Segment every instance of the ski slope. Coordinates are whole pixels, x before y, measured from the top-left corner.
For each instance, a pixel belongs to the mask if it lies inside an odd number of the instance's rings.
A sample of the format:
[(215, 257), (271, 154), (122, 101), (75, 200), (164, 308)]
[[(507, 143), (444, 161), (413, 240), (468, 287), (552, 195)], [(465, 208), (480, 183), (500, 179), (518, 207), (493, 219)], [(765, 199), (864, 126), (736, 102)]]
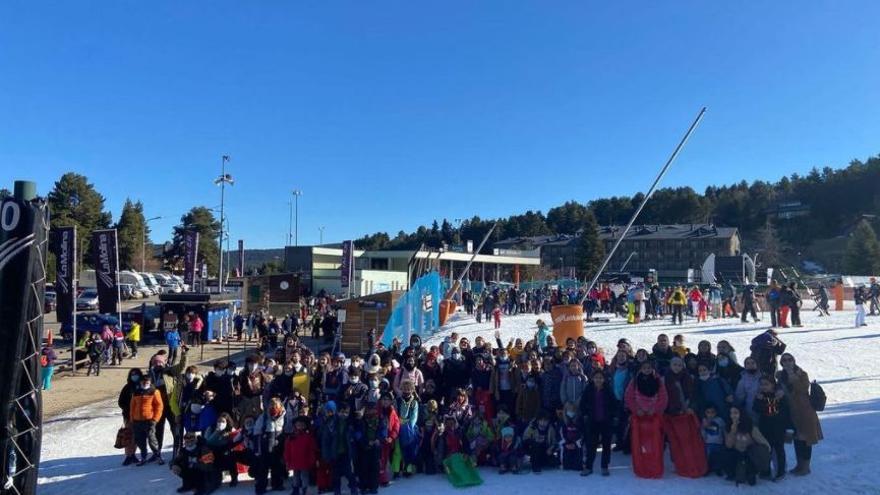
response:
[[(853, 328), (854, 312), (846, 311), (821, 319), (813, 313), (804, 313), (804, 328), (782, 330), (780, 337), (810, 376), (823, 384), (828, 396), (828, 407), (820, 415), (825, 438), (814, 450), (811, 476), (800, 478), (792, 476), (777, 484), (761, 481), (754, 488), (740, 487), (713, 477), (695, 480), (676, 477), (668, 458), (665, 478), (658, 480), (637, 479), (633, 476), (628, 457), (613, 453), (611, 476), (582, 478), (575, 473), (556, 471), (541, 474), (499, 475), (493, 470), (482, 469), (485, 484), (465, 490), (471, 494), (535, 495), (556, 487), (634, 494), (676, 493), (680, 495), (740, 493), (771, 494), (880, 494), (880, 471), (876, 467), (880, 458), (876, 447), (880, 432), (880, 318), (868, 318), (869, 327)], [(166, 466), (121, 467), (122, 452), (113, 448), (116, 432), (121, 425), (121, 416), (114, 400), (73, 410), (44, 422), (43, 451), (39, 480), (40, 494), (85, 493), (109, 493), (163, 495), (176, 493), (179, 482)], [(699, 340), (728, 340), (736, 350), (740, 363), (748, 354), (749, 340), (767, 327), (762, 323), (745, 325), (731, 319), (699, 324), (692, 321), (674, 327), (667, 322), (628, 325), (618, 318), (606, 323), (587, 324), (586, 335), (604, 348), (613, 351), (619, 338), (626, 337), (637, 348), (650, 348), (659, 333), (683, 333), (688, 346), (695, 349)], [(412, 478), (399, 480), (380, 492), (385, 495), (429, 495), (449, 493), (451, 486), (443, 477), (418, 475)], [(477, 335), (494, 340), (492, 324), (458, 315), (427, 343), (435, 344), (452, 330), (473, 340)], [(502, 338), (530, 338), (535, 330), (536, 315), (502, 317)], [(222, 488), (219, 493), (253, 494), (253, 484), (245, 480), (236, 489)], [(794, 465), (794, 452), (788, 445), (789, 469)], [(166, 433), (166, 444), (170, 442), (170, 433)], [(541, 318), (549, 322), (549, 314)]]

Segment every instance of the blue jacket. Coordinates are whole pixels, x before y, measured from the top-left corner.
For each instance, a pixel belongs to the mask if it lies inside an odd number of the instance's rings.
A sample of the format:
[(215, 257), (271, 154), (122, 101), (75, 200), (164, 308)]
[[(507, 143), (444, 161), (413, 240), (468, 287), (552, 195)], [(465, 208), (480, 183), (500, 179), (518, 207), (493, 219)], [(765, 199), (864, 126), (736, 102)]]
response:
[(713, 374), (709, 379), (704, 381), (699, 378), (696, 382), (697, 400), (699, 415), (703, 418), (705, 409), (710, 406), (714, 406), (718, 416), (727, 419), (728, 417), (730, 404), (726, 401), (727, 396), (733, 395), (729, 385), (726, 381)]
[(180, 335), (176, 330), (172, 330), (165, 333), (165, 340), (167, 345), (172, 348), (176, 348), (180, 346)]
[(625, 392), (631, 378), (631, 374), (628, 367), (620, 368), (616, 366), (613, 375), (613, 389), (615, 397), (619, 401), (624, 401)]

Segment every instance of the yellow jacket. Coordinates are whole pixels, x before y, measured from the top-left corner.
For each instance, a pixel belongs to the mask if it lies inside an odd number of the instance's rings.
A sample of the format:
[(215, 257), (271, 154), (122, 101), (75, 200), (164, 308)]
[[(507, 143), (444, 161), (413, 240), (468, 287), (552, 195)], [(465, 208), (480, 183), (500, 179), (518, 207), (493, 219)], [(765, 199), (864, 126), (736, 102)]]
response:
[(137, 322), (133, 322), (129, 332), (128, 331), (127, 340), (134, 342), (139, 342), (141, 339), (141, 327)]
[(679, 305), (686, 305), (687, 301), (686, 297), (683, 291), (679, 289), (675, 289), (667, 301), (668, 304)]
[(295, 372), (292, 378), (292, 384), (293, 388), (301, 393), (303, 397), (308, 398), (310, 393), (310, 381), (311, 377), (307, 368), (304, 365), (299, 372)]

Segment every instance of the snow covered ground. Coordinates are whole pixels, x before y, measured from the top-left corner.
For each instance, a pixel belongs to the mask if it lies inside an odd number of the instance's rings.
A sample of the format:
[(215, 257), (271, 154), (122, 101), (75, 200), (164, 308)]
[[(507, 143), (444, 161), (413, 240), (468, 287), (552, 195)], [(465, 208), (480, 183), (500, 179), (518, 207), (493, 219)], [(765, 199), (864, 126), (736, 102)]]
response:
[[(853, 328), (854, 312), (848, 311), (820, 319), (813, 313), (804, 314), (805, 327), (785, 330), (781, 336), (804, 369), (824, 386), (828, 396), (828, 407), (820, 415), (825, 438), (814, 450), (813, 475), (805, 478), (790, 477), (778, 484), (760, 481), (756, 487), (738, 489), (757, 494), (880, 494), (880, 454), (877, 449), (880, 432), (880, 318), (869, 318), (867, 327)], [(114, 400), (73, 410), (45, 422), (39, 483), (41, 494), (72, 493), (172, 494), (180, 484), (166, 466), (121, 467), (122, 455), (113, 445), (121, 419)], [(735, 486), (713, 477), (695, 480), (676, 477), (668, 459), (665, 477), (660, 480), (635, 479), (627, 457), (615, 453), (612, 458), (612, 475), (607, 478), (595, 476), (585, 479), (568, 472), (545, 472), (541, 474), (501, 475), (483, 469), (484, 485), (466, 490), (473, 495), (494, 494), (502, 490), (507, 495), (534, 495), (555, 488), (612, 490), (622, 493), (638, 494), (675, 493), (680, 494), (735, 493)], [(610, 323), (593, 323), (586, 326), (586, 335), (606, 349), (614, 349), (617, 339), (627, 337), (636, 348), (650, 348), (659, 333), (683, 333), (688, 346), (695, 348), (699, 340), (728, 340), (737, 351), (740, 362), (748, 353), (749, 341), (767, 326), (762, 324), (743, 324), (729, 320), (699, 324), (686, 321), (684, 326), (673, 327), (667, 322), (631, 325), (613, 318)], [(416, 491), (422, 495), (448, 493), (451, 485), (441, 476), (417, 476), (396, 483), (380, 492), (386, 495), (409, 495)], [(433, 344), (453, 330), (472, 339), (478, 335), (492, 339), (494, 331), (490, 323), (477, 323), (472, 319), (458, 316), (428, 342)], [(535, 329), (535, 315), (503, 318), (501, 338), (530, 338)], [(253, 484), (244, 482), (234, 490), (223, 487), (222, 493), (253, 493)], [(794, 455), (789, 445), (789, 462), (793, 463)]]

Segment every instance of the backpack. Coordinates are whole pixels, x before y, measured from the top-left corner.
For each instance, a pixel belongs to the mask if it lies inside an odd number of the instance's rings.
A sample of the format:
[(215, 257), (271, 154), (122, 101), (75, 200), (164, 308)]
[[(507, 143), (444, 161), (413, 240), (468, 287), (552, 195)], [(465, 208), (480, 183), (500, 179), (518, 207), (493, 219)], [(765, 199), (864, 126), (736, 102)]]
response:
[(813, 409), (818, 412), (824, 411), (827, 401), (827, 397), (824, 390), (818, 382), (814, 380), (810, 386), (810, 403)]

